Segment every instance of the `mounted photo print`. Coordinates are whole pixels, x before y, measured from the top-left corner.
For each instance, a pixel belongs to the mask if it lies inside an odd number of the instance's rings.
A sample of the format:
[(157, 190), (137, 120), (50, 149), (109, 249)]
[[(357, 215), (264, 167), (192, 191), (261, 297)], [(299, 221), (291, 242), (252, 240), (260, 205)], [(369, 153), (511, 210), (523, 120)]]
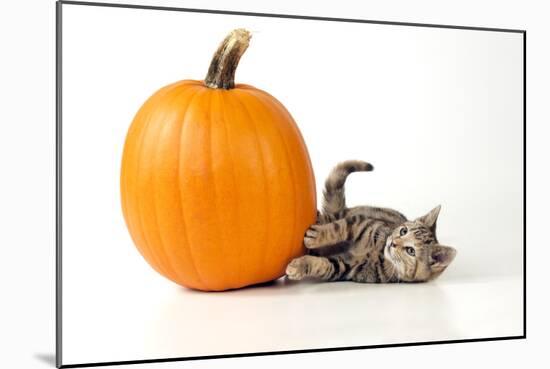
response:
[(139, 363), (426, 344), (525, 338), (525, 31), (474, 27), (162, 7), (62, 1), (57, 3), (57, 366), (66, 367)]

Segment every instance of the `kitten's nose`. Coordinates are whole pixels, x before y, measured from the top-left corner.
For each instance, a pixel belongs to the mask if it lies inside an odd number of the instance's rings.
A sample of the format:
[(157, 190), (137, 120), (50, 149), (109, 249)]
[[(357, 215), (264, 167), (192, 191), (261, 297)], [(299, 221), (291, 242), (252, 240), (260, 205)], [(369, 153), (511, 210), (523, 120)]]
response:
[(390, 247), (396, 247), (396, 245), (393, 241), (390, 243)]

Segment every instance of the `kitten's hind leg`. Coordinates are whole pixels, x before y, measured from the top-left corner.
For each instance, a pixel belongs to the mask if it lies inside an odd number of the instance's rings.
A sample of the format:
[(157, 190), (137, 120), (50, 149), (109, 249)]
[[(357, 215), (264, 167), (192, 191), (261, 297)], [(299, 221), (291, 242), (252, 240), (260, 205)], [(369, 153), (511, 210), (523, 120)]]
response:
[(307, 255), (294, 259), (289, 263), (286, 269), (286, 274), (290, 280), (300, 280), (307, 277), (317, 278), (326, 281), (334, 281), (340, 279), (345, 273), (347, 269), (341, 260), (329, 258)]
[(304, 238), (304, 245), (309, 249), (314, 249), (337, 244), (346, 241), (348, 237), (348, 224), (344, 218), (339, 220), (325, 224), (313, 224), (306, 232)]

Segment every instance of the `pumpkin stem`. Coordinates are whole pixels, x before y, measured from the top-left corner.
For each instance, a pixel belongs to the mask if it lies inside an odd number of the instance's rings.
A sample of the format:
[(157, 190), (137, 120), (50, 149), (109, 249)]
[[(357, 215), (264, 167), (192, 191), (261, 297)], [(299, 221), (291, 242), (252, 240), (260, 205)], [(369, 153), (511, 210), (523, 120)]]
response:
[(213, 88), (231, 89), (235, 87), (234, 80), (235, 72), (240, 59), (248, 47), (251, 36), (250, 32), (244, 29), (236, 29), (229, 33), (219, 46), (212, 59), (207, 75), (205, 79), (205, 83), (208, 87)]

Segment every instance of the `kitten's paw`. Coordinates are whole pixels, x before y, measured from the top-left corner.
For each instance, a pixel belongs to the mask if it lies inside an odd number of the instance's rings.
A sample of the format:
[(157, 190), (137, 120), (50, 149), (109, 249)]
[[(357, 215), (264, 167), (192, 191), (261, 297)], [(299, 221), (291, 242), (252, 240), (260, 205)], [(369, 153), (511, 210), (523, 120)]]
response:
[(286, 272), (287, 277), (291, 280), (300, 280), (307, 276), (307, 262), (302, 258), (298, 258), (294, 259), (287, 265)]
[(304, 239), (304, 244), (306, 248), (313, 248), (317, 247), (319, 243), (318, 240), (320, 233), (319, 225), (313, 225), (306, 231)]

